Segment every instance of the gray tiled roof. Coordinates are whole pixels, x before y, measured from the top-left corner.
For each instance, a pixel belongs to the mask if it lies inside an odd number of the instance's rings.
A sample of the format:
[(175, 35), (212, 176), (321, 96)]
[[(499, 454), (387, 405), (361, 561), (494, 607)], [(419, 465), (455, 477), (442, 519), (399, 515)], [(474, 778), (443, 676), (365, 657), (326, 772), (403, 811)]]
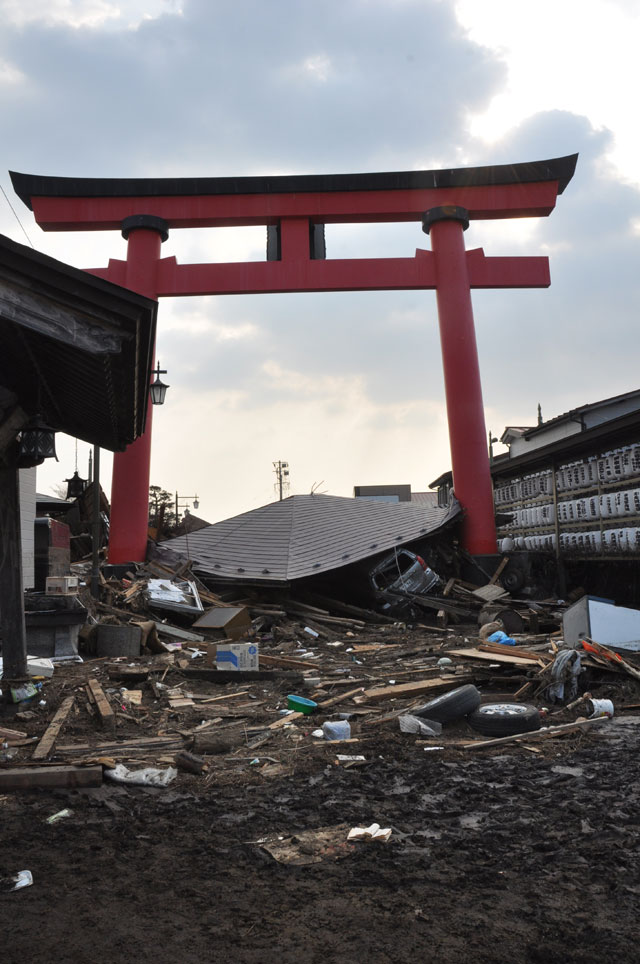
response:
[(196, 568), (221, 578), (268, 582), (293, 580), (328, 571), (375, 555), (385, 550), (429, 535), (455, 518), (461, 510), (457, 504), (444, 508), (404, 503), (387, 503), (325, 495), (296, 495), (220, 522), (191, 534), (167, 541), (162, 545), (189, 556)]

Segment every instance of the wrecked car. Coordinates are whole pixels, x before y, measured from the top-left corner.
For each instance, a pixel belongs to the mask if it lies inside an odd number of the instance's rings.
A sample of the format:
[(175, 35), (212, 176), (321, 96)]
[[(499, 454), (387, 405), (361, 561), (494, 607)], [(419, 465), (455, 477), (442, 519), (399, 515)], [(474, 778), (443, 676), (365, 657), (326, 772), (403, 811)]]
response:
[(375, 592), (406, 592), (418, 594), (428, 592), (440, 583), (440, 578), (434, 571), (430, 569), (421, 557), (405, 549), (398, 549), (387, 556), (370, 571), (370, 582)]
[(369, 573), (370, 583), (376, 597), (380, 604), (378, 608), (382, 611), (391, 611), (400, 616), (399, 609), (407, 609), (407, 595), (421, 595), (434, 591), (441, 583), (440, 577), (427, 565), (423, 558), (406, 549), (397, 549), (381, 560)]

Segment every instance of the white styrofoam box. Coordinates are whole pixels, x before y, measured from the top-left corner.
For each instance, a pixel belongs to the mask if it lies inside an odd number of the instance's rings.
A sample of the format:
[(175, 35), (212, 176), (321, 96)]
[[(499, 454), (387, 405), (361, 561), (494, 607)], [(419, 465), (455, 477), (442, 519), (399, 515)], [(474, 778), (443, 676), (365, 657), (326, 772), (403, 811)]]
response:
[(568, 608), (563, 617), (563, 631), (565, 642), (575, 646), (583, 636), (587, 636), (604, 645), (620, 646), (640, 640), (640, 611), (624, 607), (617, 606), (612, 603), (586, 596)]
[(78, 576), (50, 576), (46, 578), (45, 591), (45, 595), (70, 594), (76, 594), (79, 590), (79, 581)]

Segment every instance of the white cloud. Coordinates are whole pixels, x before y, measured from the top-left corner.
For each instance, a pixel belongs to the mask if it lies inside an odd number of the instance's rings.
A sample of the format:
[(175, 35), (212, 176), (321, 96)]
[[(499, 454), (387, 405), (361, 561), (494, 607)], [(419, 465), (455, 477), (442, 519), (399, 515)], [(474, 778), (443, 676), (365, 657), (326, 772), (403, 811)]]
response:
[(4, 60), (0, 60), (0, 85), (12, 86), (20, 84), (25, 80), (25, 76), (22, 72), (9, 62)]
[(544, 110), (565, 110), (585, 115), (595, 127), (611, 129), (615, 138), (610, 149), (610, 156), (624, 174), (640, 183), (640, 135), (636, 125), (630, 122), (630, 111), (637, 85), (637, 50), (640, 37), (640, 3), (614, 0), (540, 0), (527, 13), (511, 0), (458, 0), (455, 4), (457, 15), (472, 39), (495, 51), (508, 65), (508, 79), (487, 110), (475, 116), (471, 129), (473, 134), (493, 142), (501, 138), (525, 116)]
[(0, 15), (6, 23), (23, 27), (29, 24), (37, 24), (48, 25), (61, 24), (77, 29), (84, 28), (96, 29), (114, 27), (133, 27), (146, 20), (153, 19), (168, 10), (179, 12), (181, 7), (173, 0), (121, 0), (117, 3), (112, 0), (0, 0)]
[[(70, 176), (191, 176), (403, 170), (526, 161), (581, 151), (576, 175), (548, 219), (472, 223), (466, 235), (467, 248), (483, 247), (486, 255), (551, 255), (551, 289), (473, 293), (485, 401), (494, 435), (542, 407), (546, 416), (638, 385), (635, 355), (619, 347), (636, 343), (640, 195), (631, 183), (637, 175), (634, 66), (638, 3), (542, 0), (531, 17), (516, 3), (439, 0), (278, 0), (279, 17), (265, 0), (184, 0), (183, 4), (154, 2), (1, 2), (0, 59), (19, 83), (0, 86), (0, 114), (7, 167), (19, 171)], [(153, 481), (172, 490), (200, 493), (204, 517), (218, 519), (272, 498), (272, 460), (286, 457), (292, 466), (293, 491), (306, 491), (321, 478), (335, 494), (349, 494), (355, 483), (409, 481), (419, 489), (449, 466), (435, 293), (398, 291), (163, 300), (159, 308), (158, 353), (171, 387), (165, 407), (154, 414)], [(430, 244), (417, 221), (398, 225), (330, 225), (327, 230), (328, 257), (408, 257)], [(173, 230), (162, 252), (182, 263), (264, 259), (265, 228), (241, 229)], [(99, 266), (127, 254), (120, 232), (44, 234), (13, 194), (6, 174), (0, 178), (36, 248), (77, 266)], [(0, 230), (24, 244), (20, 228), (0, 196)], [(63, 441), (64, 462), (42, 470), (64, 479), (73, 473), (73, 450)]]

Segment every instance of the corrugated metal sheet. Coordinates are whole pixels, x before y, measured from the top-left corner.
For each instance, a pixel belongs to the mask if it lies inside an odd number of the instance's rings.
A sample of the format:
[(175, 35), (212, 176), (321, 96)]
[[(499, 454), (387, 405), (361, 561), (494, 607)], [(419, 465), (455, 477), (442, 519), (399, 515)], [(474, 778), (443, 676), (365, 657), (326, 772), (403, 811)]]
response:
[(456, 518), (461, 511), (457, 504), (444, 508), (402, 503), (393, 504), (326, 495), (296, 495), (210, 526), (192, 534), (167, 541), (164, 545), (191, 558), (197, 568), (222, 578), (267, 582), (295, 580), (341, 567), (433, 533)]

